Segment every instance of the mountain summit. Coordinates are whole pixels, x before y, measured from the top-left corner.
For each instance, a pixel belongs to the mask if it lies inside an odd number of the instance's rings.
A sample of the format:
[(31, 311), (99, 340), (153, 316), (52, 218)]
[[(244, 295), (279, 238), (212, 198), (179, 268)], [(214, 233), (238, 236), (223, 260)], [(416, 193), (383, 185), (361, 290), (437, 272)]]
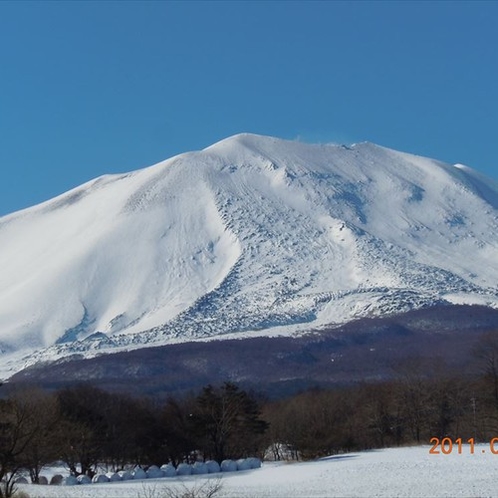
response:
[(179, 155), (156, 165), (127, 174), (103, 176), (44, 203), (0, 218), (0, 360), (10, 372), (40, 360), (80, 352), (85, 355), (230, 334), (283, 334), (316, 329), (326, 325), (344, 323), (360, 317), (384, 315), (440, 304), (481, 304), (498, 308), (498, 185), (468, 167), (444, 163), (366, 143), (349, 146), (311, 145), (244, 133), (224, 140), (203, 150)]

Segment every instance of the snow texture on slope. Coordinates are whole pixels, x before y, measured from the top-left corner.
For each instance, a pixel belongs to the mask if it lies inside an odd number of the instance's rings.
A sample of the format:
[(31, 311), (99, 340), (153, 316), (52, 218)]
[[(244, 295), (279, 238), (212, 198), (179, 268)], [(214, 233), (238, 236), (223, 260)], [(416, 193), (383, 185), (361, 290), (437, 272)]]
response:
[(43, 204), (0, 218), (0, 347), (6, 359), (16, 352), (31, 354), (24, 363), (77, 352), (92, 354), (103, 349), (134, 347), (234, 333), (277, 330), (290, 333), (365, 316), (399, 312), (440, 303), (475, 303), (498, 306), (498, 186), (466, 166), (447, 164), (365, 143), (350, 146), (313, 145), (245, 134), (228, 138), (204, 150), (180, 155), (151, 167), (127, 174), (103, 176)]

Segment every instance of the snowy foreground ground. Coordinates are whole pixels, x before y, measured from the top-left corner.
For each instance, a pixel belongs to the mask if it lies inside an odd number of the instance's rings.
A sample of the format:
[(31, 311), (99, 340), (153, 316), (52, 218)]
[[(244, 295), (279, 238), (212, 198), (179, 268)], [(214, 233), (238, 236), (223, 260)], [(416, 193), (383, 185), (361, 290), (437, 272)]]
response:
[[(498, 496), (498, 456), (491, 453), (488, 445), (476, 445), (474, 455), (470, 454), (469, 447), (464, 445), (462, 454), (458, 454), (455, 449), (451, 455), (429, 455), (430, 446), (377, 450), (332, 457), (313, 462), (299, 463), (264, 463), (262, 469), (221, 474), (222, 489), (216, 496), (225, 498), (272, 497), (292, 498), (303, 497), (482, 497)], [(149, 498), (161, 496), (161, 489), (183, 489), (201, 485), (209, 479), (218, 479), (220, 474), (206, 476), (194, 476), (63, 487), (24, 485), (19, 487), (33, 497), (60, 497)]]

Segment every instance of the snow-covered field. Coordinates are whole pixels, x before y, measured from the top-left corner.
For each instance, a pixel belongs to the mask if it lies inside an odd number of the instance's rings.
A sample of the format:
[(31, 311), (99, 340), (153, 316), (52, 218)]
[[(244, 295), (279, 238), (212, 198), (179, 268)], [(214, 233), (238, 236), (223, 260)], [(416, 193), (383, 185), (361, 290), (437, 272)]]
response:
[(205, 476), (195, 476), (115, 483), (83, 485), (72, 487), (61, 487), (24, 485), (19, 487), (33, 497), (95, 497), (116, 498), (161, 496), (161, 489), (172, 488), (182, 489), (202, 486), (208, 479), (217, 479), (221, 475), (222, 490), (215, 496), (224, 498), (275, 497), (289, 498), (296, 497), (467, 497), (498, 496), (498, 456), (491, 453), (488, 445), (476, 445), (474, 455), (470, 454), (469, 446), (464, 446), (460, 455), (455, 450), (449, 455), (429, 455), (429, 446), (377, 450), (336, 456), (313, 462), (299, 463), (265, 463), (261, 469)]

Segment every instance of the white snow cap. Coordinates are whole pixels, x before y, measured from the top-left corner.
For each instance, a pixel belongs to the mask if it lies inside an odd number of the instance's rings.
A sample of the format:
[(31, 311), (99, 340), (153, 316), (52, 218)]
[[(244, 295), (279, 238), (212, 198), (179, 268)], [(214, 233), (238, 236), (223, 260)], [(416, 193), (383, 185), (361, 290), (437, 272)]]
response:
[(363, 316), (399, 312), (439, 302), (498, 304), (498, 186), (468, 167), (459, 167), (365, 143), (347, 147), (332, 145), (313, 145), (242, 133), (200, 151), (179, 155), (154, 166), (126, 174), (103, 176), (39, 205), (0, 218), (0, 352), (0, 370), (6, 376), (27, 365), (76, 353), (91, 356), (107, 351), (229, 334), (295, 333), (333, 323), (341, 323)]

